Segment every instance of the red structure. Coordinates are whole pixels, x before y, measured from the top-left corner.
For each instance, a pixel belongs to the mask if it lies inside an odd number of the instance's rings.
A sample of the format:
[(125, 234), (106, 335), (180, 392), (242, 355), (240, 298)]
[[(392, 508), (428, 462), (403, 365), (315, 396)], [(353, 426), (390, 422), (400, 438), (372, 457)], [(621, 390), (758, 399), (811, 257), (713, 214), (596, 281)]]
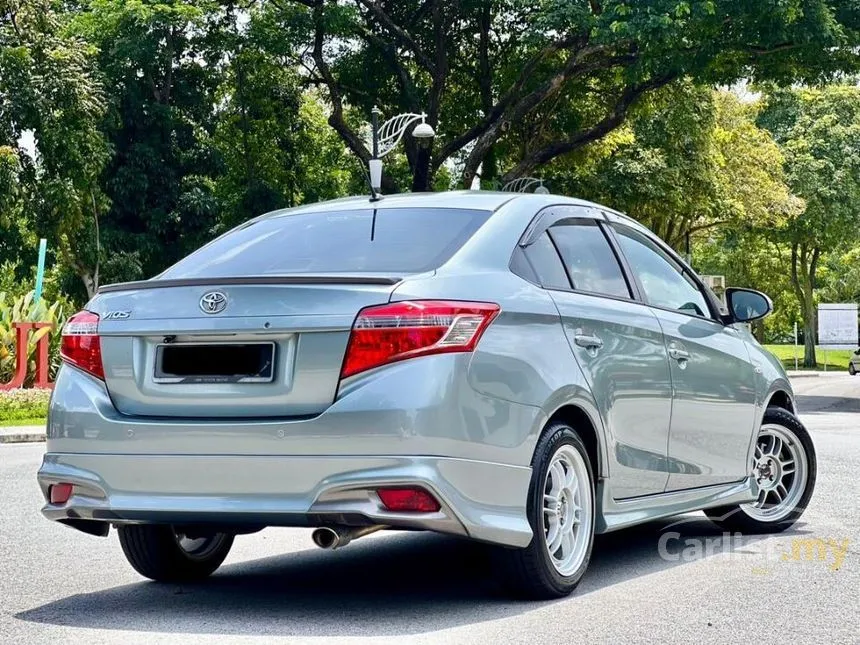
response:
[[(12, 327), (16, 330), (16, 368), (15, 373), (11, 381), (5, 384), (0, 384), (0, 391), (14, 389), (23, 387), (27, 375), (28, 347), (29, 334), (45, 327), (53, 328), (53, 324), (45, 322), (15, 322)], [(41, 388), (52, 388), (53, 384), (49, 382), (49, 335), (45, 334), (37, 343), (36, 379), (32, 387)]]

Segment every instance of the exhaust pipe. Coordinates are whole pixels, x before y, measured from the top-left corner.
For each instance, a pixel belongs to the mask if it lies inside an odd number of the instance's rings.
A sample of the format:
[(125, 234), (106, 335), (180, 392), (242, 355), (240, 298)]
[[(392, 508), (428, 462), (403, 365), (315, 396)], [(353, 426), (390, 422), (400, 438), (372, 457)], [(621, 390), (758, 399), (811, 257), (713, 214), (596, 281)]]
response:
[(312, 539), (315, 545), (323, 549), (332, 550), (343, 547), (350, 543), (351, 541), (383, 529), (388, 527), (384, 525), (374, 525), (365, 527), (349, 527), (341, 526), (321, 527), (314, 530), (312, 534)]

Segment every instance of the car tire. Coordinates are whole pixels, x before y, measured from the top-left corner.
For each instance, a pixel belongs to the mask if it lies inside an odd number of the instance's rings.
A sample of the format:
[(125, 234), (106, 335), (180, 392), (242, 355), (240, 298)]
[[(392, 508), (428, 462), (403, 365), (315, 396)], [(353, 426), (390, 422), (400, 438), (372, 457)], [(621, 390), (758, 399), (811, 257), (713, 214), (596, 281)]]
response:
[[(705, 515), (726, 531), (746, 533), (774, 533), (783, 531), (791, 526), (801, 517), (813, 494), (817, 473), (817, 463), (814, 445), (808, 432), (798, 418), (792, 413), (780, 408), (767, 408), (756, 442), (757, 446), (752, 466), (752, 476), (756, 477), (762, 473), (756, 465), (767, 458), (767, 453), (760, 454), (763, 450), (767, 451), (772, 437), (776, 436), (783, 444), (777, 459), (771, 463), (779, 462), (780, 466), (774, 466), (770, 477), (763, 477), (763, 486), (756, 501), (748, 504), (715, 507), (705, 510)], [(781, 494), (777, 486), (772, 488), (777, 477), (783, 485)], [(781, 501), (777, 501), (782, 493), (786, 494)]]
[[(571, 593), (580, 581), (588, 566), (593, 548), (595, 517), (595, 491), (593, 469), (584, 444), (573, 428), (563, 423), (552, 423), (546, 428), (537, 445), (532, 463), (532, 476), (528, 493), (527, 514), (533, 533), (532, 541), (524, 548), (506, 548), (500, 551), (507, 590), (517, 597), (533, 599), (549, 599), (562, 597)], [(561, 468), (567, 478), (572, 471), (576, 483), (564, 489), (555, 497), (545, 494), (554, 492), (558, 477), (550, 474), (550, 468)], [(555, 526), (555, 540), (566, 526), (572, 526), (570, 542), (566, 543), (564, 537), (553, 555), (549, 552), (553, 543), (548, 543), (549, 534)], [(547, 498), (559, 500), (554, 509), (545, 508)], [(569, 545), (570, 560), (562, 560)]]
[(212, 574), (222, 563), (231, 549), (234, 538), (233, 534), (217, 533), (205, 537), (187, 538), (169, 525), (129, 525), (118, 527), (119, 540), (125, 556), (134, 569), (143, 576), (158, 582), (192, 582), (201, 580)]
[(848, 373), (852, 376), (856, 375), (857, 371), (853, 364), (854, 363), (849, 363), (848, 368)]

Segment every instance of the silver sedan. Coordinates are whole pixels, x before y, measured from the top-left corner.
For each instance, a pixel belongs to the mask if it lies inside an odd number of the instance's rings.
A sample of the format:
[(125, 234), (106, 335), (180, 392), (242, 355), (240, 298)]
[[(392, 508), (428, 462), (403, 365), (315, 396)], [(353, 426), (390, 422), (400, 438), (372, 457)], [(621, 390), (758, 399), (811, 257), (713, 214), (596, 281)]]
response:
[(140, 574), (160, 582), (201, 579), (217, 570), (237, 536), (272, 526), (308, 526), (317, 545), (331, 550), (378, 529), (438, 531), (482, 541), (496, 548), (512, 590), (521, 595), (548, 599), (570, 593), (588, 567), (594, 535), (698, 509), (732, 532), (782, 531), (798, 519), (812, 496), (817, 463), (811, 439), (797, 418), (792, 390), (782, 366), (741, 325), (769, 314), (772, 303), (754, 290), (728, 289), (724, 307), (683, 260), (641, 224), (603, 206), (559, 196), (468, 191), (340, 200), (267, 214), (228, 232), (150, 280), (106, 286), (64, 327), (61, 367), (50, 406), (47, 449), (38, 477), (46, 502), (44, 516), (93, 535), (106, 536), (114, 526), (127, 559)]

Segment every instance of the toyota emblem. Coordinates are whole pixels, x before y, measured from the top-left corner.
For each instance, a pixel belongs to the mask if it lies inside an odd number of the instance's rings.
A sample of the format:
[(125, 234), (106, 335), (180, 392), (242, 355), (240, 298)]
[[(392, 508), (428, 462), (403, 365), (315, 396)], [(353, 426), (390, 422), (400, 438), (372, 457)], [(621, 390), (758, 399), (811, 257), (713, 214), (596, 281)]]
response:
[(201, 297), (199, 304), (201, 310), (207, 314), (216, 314), (221, 312), (227, 307), (227, 297), (223, 292), (217, 291), (213, 291), (205, 294)]

